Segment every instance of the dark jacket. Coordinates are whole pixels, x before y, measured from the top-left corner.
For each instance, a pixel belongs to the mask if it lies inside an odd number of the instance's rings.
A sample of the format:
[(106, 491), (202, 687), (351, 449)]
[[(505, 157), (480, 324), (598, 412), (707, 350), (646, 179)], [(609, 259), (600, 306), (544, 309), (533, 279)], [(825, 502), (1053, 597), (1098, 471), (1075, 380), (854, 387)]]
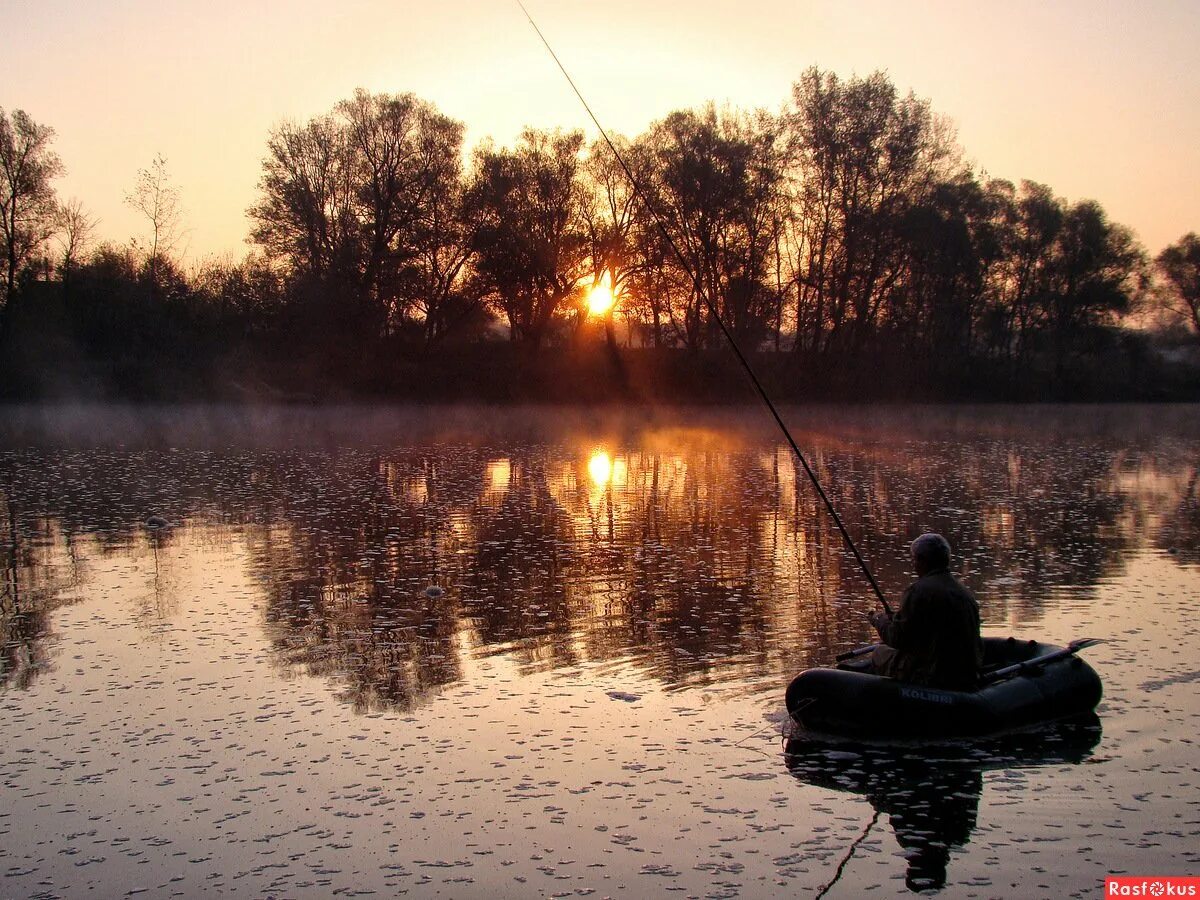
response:
[(927, 686), (953, 690), (973, 690), (977, 687), (983, 656), (978, 602), (973, 593), (947, 570), (943, 569), (925, 574), (908, 588), (886, 636), (886, 643), (897, 650), (889, 674), (898, 679)]

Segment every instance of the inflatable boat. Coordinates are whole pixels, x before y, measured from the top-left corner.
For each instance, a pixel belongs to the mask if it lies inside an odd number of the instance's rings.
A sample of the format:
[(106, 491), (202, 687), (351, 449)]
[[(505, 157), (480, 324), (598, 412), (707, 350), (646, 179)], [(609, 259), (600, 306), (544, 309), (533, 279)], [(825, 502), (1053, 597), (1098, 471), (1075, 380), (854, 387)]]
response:
[[(917, 686), (855, 669), (859, 664), (851, 659), (834, 668), (809, 669), (793, 679), (785, 694), (788, 713), (805, 731), (872, 739), (949, 738), (991, 735), (1093, 712), (1103, 695), (1099, 676), (1077, 653), (1098, 640), (1081, 639), (1064, 647), (1012, 638), (984, 638), (984, 671), (979, 689), (970, 693)], [(844, 655), (848, 657), (865, 657), (871, 646)]]

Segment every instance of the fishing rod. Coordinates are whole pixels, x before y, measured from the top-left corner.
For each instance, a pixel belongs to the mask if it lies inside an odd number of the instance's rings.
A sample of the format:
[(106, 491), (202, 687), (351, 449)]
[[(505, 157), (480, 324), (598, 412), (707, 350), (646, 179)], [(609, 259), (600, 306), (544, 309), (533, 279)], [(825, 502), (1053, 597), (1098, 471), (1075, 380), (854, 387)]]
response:
[(715, 321), (751, 382), (756, 392), (769, 411), (804, 470), (886, 613), (891, 616), (892, 609), (875, 578), (813, 470), (719, 312), (703, 287), (698, 274), (692, 268), (665, 226), (661, 217), (643, 191), (623, 157), (615, 146), (558, 56), (521, 0), (515, 0), (581, 103), (623, 171), (637, 198), (649, 213), (661, 235), (692, 282), (694, 289), (704, 304), (711, 318)]

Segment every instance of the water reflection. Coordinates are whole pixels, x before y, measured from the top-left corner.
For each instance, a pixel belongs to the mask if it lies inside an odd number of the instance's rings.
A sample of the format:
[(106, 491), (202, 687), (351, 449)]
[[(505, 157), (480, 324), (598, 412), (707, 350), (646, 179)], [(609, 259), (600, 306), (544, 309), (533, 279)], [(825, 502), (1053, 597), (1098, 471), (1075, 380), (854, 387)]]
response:
[[(73, 591), (81, 581), (78, 547), (72, 543), (64, 543), (50, 519), (44, 518), (22, 520), (14, 501), (10, 478), (0, 493), (0, 509), (3, 515), (0, 543), (0, 565), (3, 569), (3, 584), (0, 599), (0, 687), (28, 688), (40, 673), (49, 666), (54, 636), (51, 630), (50, 615), (55, 609), (79, 600)], [(64, 557), (62, 565), (54, 566), (48, 561), (53, 554)]]
[(957, 746), (897, 748), (849, 744), (832, 745), (796, 739), (787, 742), (785, 760), (789, 772), (801, 782), (832, 791), (852, 793), (866, 798), (876, 813), (867, 830), (847, 851), (834, 877), (821, 893), (828, 891), (844, 873), (852, 855), (881, 814), (886, 815), (907, 863), (904, 882), (913, 893), (944, 888), (952, 849), (966, 846), (975, 830), (980, 800), (984, 789), (984, 773), (1054, 765), (1079, 764), (1087, 759), (1101, 738), (1100, 722), (1094, 715), (1078, 721), (1062, 723), (1050, 729)]
[[(1197, 495), (1197, 482), (1200, 477), (1200, 466), (1193, 465), (1189, 473), (1176, 475), (1174, 479), (1167, 477), (1168, 485), (1163, 497), (1164, 504), (1169, 510), (1157, 527), (1155, 546), (1167, 552), (1183, 564), (1200, 564), (1200, 499)], [(1170, 482), (1182, 481), (1182, 487)]]
[[(143, 602), (146, 622), (167, 622), (180, 601), (171, 573), (207, 541), (243, 542), (264, 601), (262, 619), (279, 672), (331, 678), (355, 709), (407, 708), (462, 677), (465, 656), (504, 655), (525, 672), (617, 661), (674, 690), (719, 682), (772, 691), (793, 673), (867, 638), (867, 590), (818, 501), (783, 446), (732, 421), (727, 428), (578, 429), (565, 434), (524, 423), (508, 437), (486, 429), (475, 439), (419, 435), (407, 442), (298, 451), (272, 446), (249, 449), (47, 449), (0, 452), (4, 520), (3, 681), (22, 686), (50, 661), (50, 611), (81, 596), (91, 563), (108, 557), (141, 558), (150, 580)], [(800, 436), (822, 481), (889, 593), (908, 584), (906, 542), (921, 530), (939, 530), (952, 538), (967, 581), (982, 595), (985, 621), (1018, 629), (1036, 622), (1050, 607), (1119, 572), (1129, 549), (1150, 544), (1193, 564), (1200, 543), (1194, 441), (1166, 430), (1151, 444), (1138, 431), (1125, 435), (1046, 432), (1044, 423), (934, 434), (916, 418), (841, 437), (813, 427)], [(148, 534), (143, 523), (154, 512), (176, 525)]]

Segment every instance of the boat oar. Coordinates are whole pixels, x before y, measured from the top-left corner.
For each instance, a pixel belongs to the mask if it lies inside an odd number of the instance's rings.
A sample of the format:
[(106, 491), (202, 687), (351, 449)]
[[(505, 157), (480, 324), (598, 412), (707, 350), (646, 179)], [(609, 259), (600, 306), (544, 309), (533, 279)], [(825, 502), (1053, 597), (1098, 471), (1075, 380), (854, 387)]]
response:
[(877, 644), (870, 644), (843, 652), (835, 657), (835, 662), (841, 662), (868, 654), (881, 645)]
[(1068, 646), (1034, 658), (998, 669), (983, 675), (981, 679), (981, 684), (986, 685), (1015, 676), (1035, 672), (1050, 663), (1073, 656), (1080, 650), (1105, 641), (1103, 639), (1085, 638), (1072, 641)]
[[(1072, 642), (1066, 647), (1041, 656), (986, 673), (983, 677), (983, 682), (988, 683), (1006, 678), (1012, 675), (1024, 673), (1041, 667), (1048, 663), (1074, 655), (1081, 650), (1099, 643), (1103, 643), (1105, 639), (1083, 638)], [(838, 654), (835, 658), (835, 662), (842, 662), (868, 654), (881, 645), (876, 643), (862, 646)]]

